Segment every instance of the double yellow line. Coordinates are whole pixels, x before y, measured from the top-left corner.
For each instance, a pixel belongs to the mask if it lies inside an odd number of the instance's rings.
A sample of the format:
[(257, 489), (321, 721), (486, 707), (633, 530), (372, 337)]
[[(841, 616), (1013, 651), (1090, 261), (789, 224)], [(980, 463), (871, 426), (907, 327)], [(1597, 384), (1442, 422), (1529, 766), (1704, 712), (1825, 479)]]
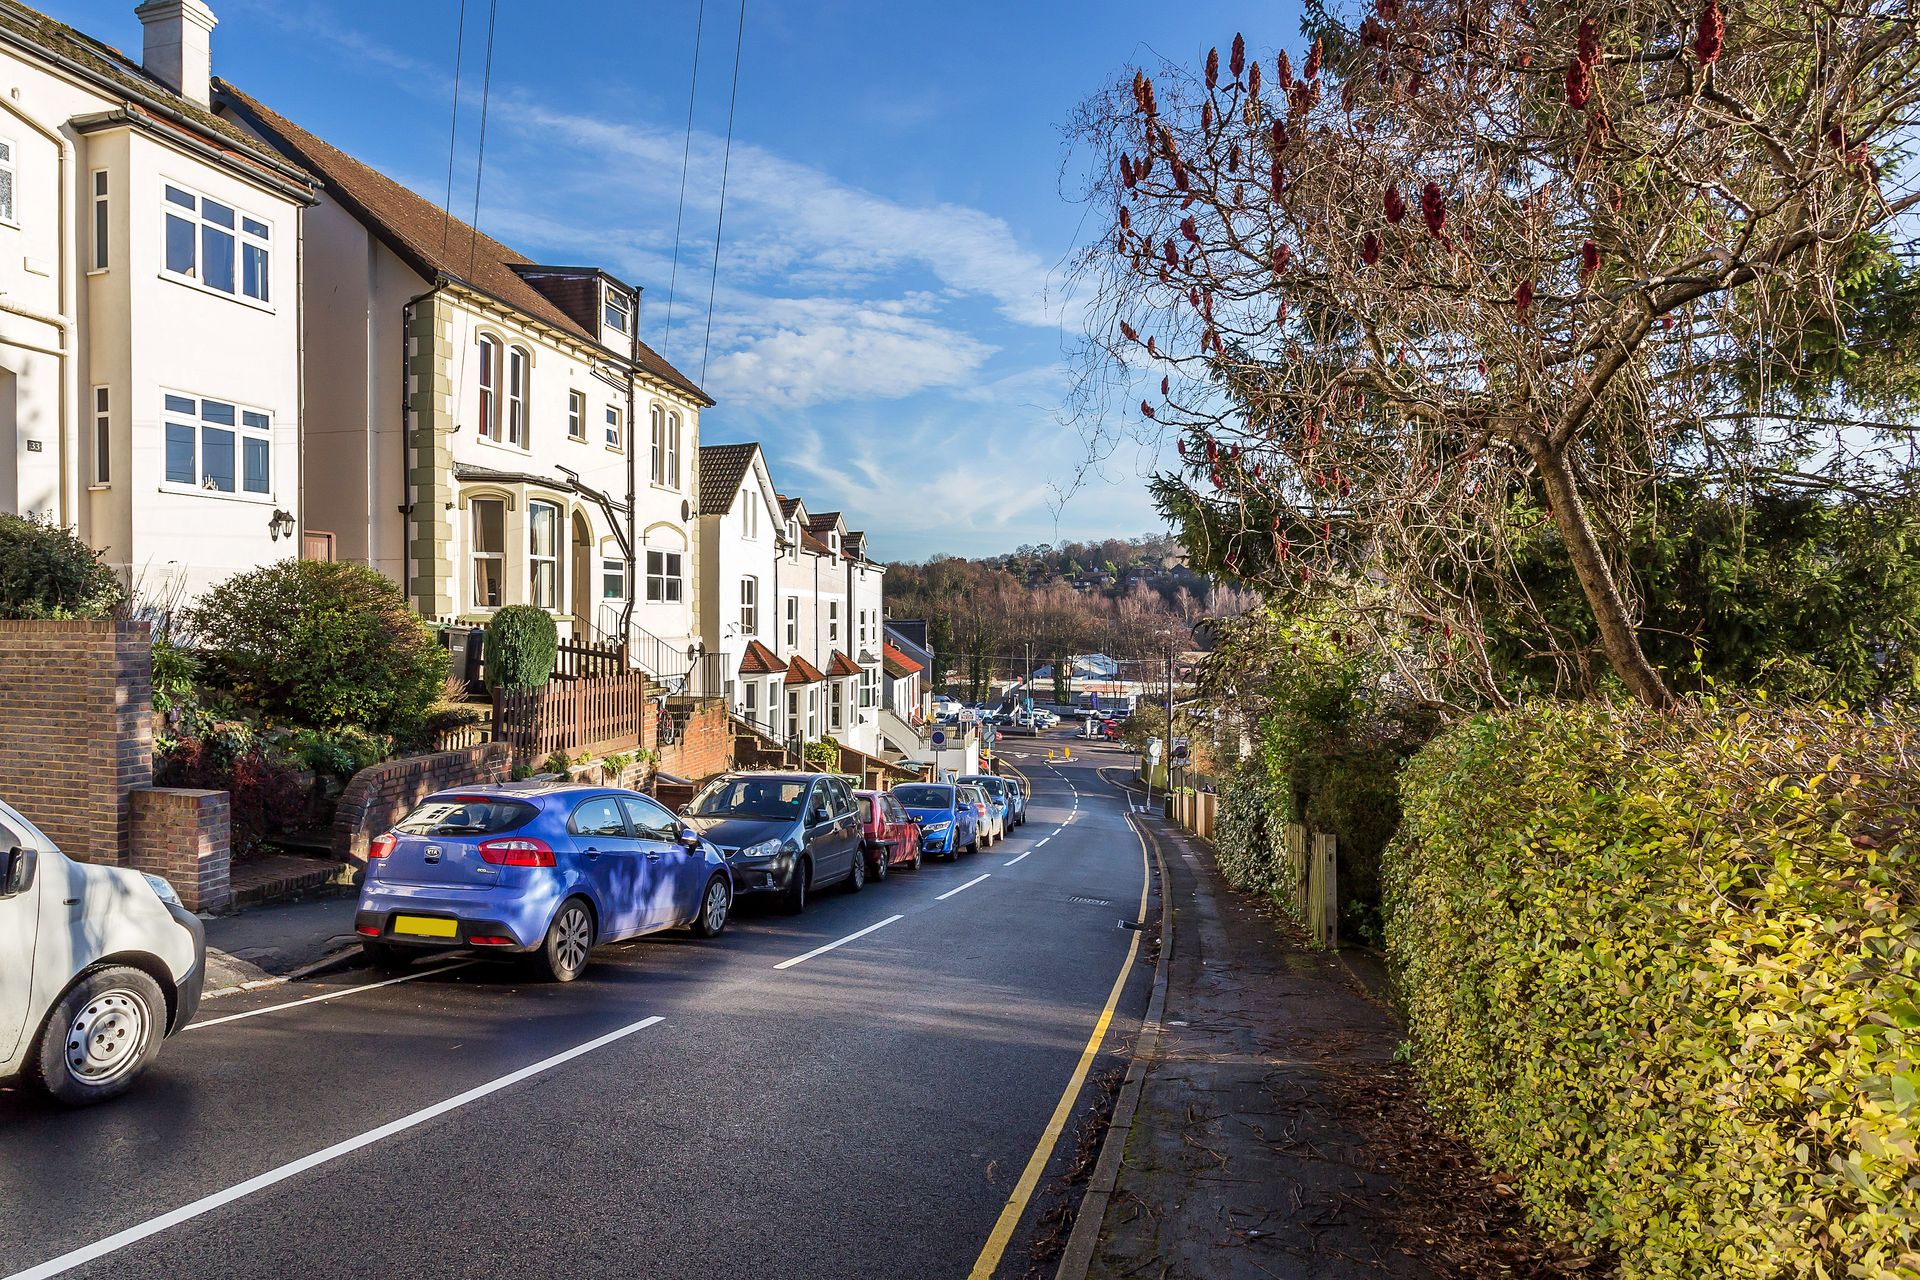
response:
[[(1072, 1114), (1073, 1108), (1111, 1023), (1112, 1018), (1138, 954), (1142, 933), (1136, 929), (1124, 960), (1087, 1043), (1035, 1149), (1026, 1164), (969, 1275), (969, 1280), (990, 1280), (997, 1269)], [(1136, 924), (1144, 924), (1151, 880), (1147, 845), (1138, 825), (1129, 816), (1129, 824), (1140, 843), (1142, 858), (1142, 885)]]

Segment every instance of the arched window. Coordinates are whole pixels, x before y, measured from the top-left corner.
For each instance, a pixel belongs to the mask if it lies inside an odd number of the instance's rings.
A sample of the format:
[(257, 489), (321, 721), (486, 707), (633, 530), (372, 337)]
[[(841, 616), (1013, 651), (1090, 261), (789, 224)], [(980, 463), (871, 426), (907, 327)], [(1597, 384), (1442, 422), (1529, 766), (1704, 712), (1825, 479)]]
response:
[(650, 410), (650, 481), (655, 484), (665, 484), (665, 464), (664, 414), (661, 407), (655, 403)]
[(528, 420), (529, 378), (530, 355), (525, 349), (516, 346), (509, 349), (507, 368), (507, 442), (523, 448), (529, 445)]
[(495, 440), (500, 439), (500, 355), (498, 342), (490, 336), (482, 335), (478, 340), (478, 369), (480, 422), (478, 430), (483, 437)]

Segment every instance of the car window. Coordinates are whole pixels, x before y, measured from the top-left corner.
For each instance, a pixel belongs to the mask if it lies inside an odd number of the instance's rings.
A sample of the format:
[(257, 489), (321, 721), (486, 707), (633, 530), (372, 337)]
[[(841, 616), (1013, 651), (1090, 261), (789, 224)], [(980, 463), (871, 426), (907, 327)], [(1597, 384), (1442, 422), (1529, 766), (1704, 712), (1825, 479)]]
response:
[(394, 827), (403, 834), (432, 836), (495, 835), (516, 829), (534, 817), (538, 811), (535, 806), (521, 801), (482, 796), (445, 795), (427, 798)]
[(568, 824), (570, 833), (586, 836), (626, 837), (629, 833), (616, 798), (611, 796), (598, 796), (585, 801), (575, 808)]
[(896, 788), (893, 796), (901, 804), (921, 808), (946, 808), (951, 806), (954, 797), (952, 792), (946, 785), (912, 784)]
[(907, 819), (904, 810), (897, 801), (887, 796), (884, 800), (884, 809), (888, 822), (895, 824), (903, 824)]
[(873, 825), (873, 801), (866, 797), (858, 797), (858, 804), (862, 825)]
[(806, 784), (802, 779), (747, 774), (718, 778), (702, 790), (689, 807), (689, 812), (699, 817), (741, 817), (789, 820), (801, 814)]
[(832, 797), (837, 815), (848, 815), (853, 813), (856, 807), (853, 790), (846, 780), (838, 777), (829, 780), (833, 787)]
[(36, 848), (36, 842), (22, 829), (9, 820), (5, 814), (0, 814), (0, 853), (4, 853), (14, 848)]
[(640, 796), (621, 796), (620, 801), (634, 834), (641, 839), (672, 841), (678, 836), (679, 822), (666, 808), (649, 798)]
[(823, 780), (814, 787), (809, 800), (807, 813), (809, 822), (819, 823), (831, 821), (833, 816), (833, 807), (829, 799), (829, 783)]

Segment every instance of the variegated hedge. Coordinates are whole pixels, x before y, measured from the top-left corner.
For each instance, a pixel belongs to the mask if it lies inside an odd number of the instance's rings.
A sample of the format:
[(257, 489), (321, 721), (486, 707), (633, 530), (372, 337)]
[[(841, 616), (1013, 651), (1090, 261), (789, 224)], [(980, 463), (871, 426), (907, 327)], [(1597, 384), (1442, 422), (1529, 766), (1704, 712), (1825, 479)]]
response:
[(1920, 739), (1905, 717), (1873, 718), (1836, 710), (1691, 705), (1670, 716), (1628, 706), (1539, 705), (1462, 724), (1432, 743), (1402, 774), (1403, 824), (1384, 866), (1388, 942), (1425, 1078), (1436, 1103), (1497, 1167), (1513, 1172), (1533, 1217), (1636, 1277), (1920, 1277), (1920, 832)]

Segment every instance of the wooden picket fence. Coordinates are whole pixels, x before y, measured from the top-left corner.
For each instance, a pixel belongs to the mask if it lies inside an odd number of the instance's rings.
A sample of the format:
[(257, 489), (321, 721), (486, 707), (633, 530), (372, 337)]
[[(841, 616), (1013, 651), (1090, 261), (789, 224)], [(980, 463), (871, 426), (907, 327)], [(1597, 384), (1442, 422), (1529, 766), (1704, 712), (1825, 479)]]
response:
[(644, 672), (558, 680), (532, 688), (494, 687), (494, 739), (512, 744), (516, 758), (536, 762), (554, 754), (621, 753), (653, 745), (659, 711), (651, 695), (652, 687)]

